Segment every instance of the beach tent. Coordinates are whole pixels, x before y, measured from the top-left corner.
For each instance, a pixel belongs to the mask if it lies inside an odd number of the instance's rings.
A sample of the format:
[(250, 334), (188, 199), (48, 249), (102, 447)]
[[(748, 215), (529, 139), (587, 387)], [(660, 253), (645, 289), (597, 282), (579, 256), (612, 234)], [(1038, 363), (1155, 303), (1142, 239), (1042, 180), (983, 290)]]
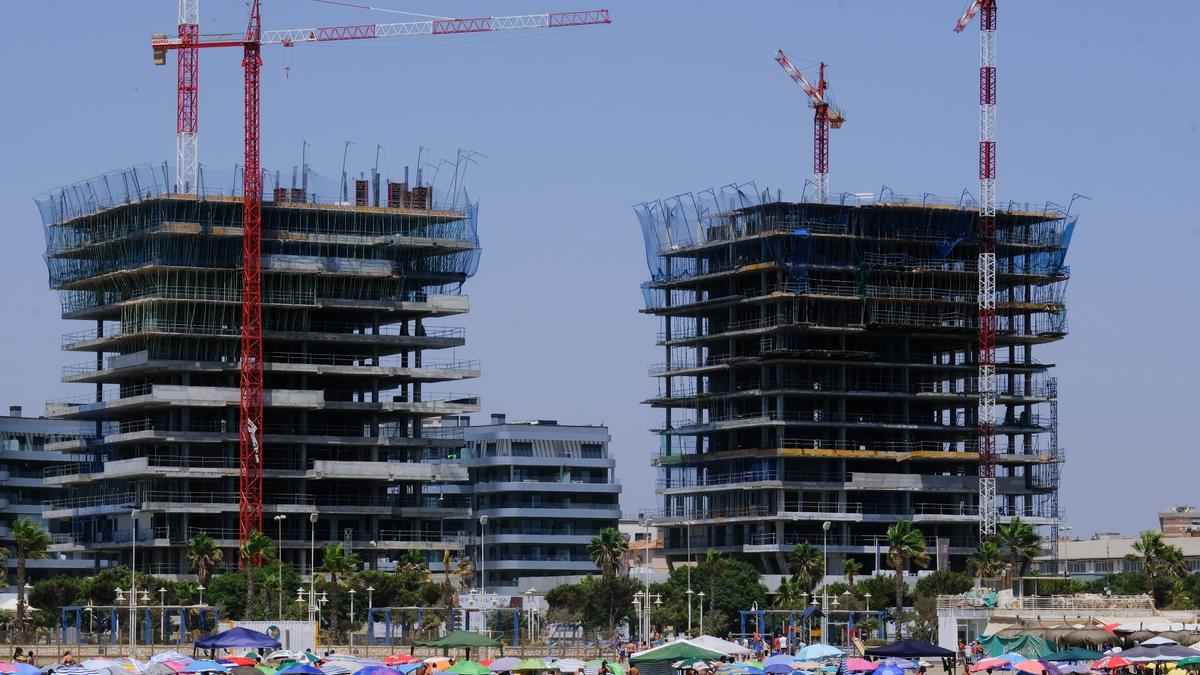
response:
[(1050, 654), (1044, 657), (1044, 660), (1055, 662), (1074, 661), (1092, 661), (1102, 658), (1103, 654), (1100, 652), (1080, 647), (1071, 647), (1064, 650)]
[(1024, 635), (1008, 637), (1003, 637), (999, 635), (984, 635), (978, 640), (985, 656), (1000, 656), (1001, 654), (1013, 652), (1018, 653), (1030, 659), (1043, 659), (1057, 650), (1044, 638), (1032, 635)]
[(910, 658), (933, 657), (952, 659), (956, 656), (955, 652), (914, 638), (908, 638), (889, 645), (868, 648), (865, 655), (871, 657), (889, 657)]
[(691, 644), (727, 655), (739, 656), (740, 655), (749, 655), (753, 653), (751, 649), (742, 646), (734, 642), (726, 640), (710, 635), (703, 635), (693, 638), (688, 638), (683, 641)]
[(688, 659), (699, 659), (708, 660), (719, 659), (726, 655), (718, 651), (704, 648), (684, 640), (678, 640), (647, 650), (635, 653), (630, 656), (630, 664), (671, 662)]
[(281, 649), (281, 643), (277, 640), (264, 633), (241, 627), (235, 627), (226, 631), (212, 634), (195, 642), (198, 649), (210, 650), (228, 648), (252, 647), (270, 649)]

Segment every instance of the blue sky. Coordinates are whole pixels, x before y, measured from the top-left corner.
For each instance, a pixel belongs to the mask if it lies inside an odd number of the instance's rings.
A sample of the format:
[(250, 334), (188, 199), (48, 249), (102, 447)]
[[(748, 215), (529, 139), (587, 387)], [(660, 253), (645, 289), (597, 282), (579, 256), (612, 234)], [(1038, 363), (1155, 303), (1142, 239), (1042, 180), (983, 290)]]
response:
[[(380, 142), (395, 176), (422, 145), (445, 157), (464, 147), (487, 155), (485, 178), (471, 190), (481, 201), (482, 263), (467, 289), (472, 303), (465, 356), (482, 359), (484, 376), (469, 386), (484, 397), (484, 411), (611, 426), (627, 513), (652, 505), (655, 412), (638, 403), (655, 390), (645, 368), (658, 360), (655, 320), (637, 313), (645, 265), (632, 203), (746, 179), (796, 197), (811, 169), (811, 114), (800, 91), (771, 59), (779, 47), (801, 60), (828, 60), (831, 91), (849, 121), (832, 136), (832, 191), (958, 194), (976, 188), (978, 32), (952, 33), (961, 1), (608, 2), (615, 23), (607, 27), (265, 48), (263, 95), (264, 165), (290, 170), (307, 138), (314, 170), (335, 177), (346, 139), (358, 143), (353, 170), (369, 170)], [(1198, 400), (1196, 262), (1200, 225), (1194, 205), (1200, 148), (1200, 95), (1194, 69), (1200, 61), (1200, 3), (1159, 2), (1152, 12), (1126, 1), (1003, 2), (999, 19), (999, 200), (1068, 202), (1074, 192), (1089, 195), (1071, 248), (1070, 338), (1038, 355), (1059, 365), (1061, 442), (1068, 452), (1062, 500), (1076, 537), (1099, 529), (1131, 532), (1154, 525), (1154, 512), (1172, 503), (1196, 503), (1196, 433), (1187, 430)], [(40, 412), (44, 399), (85, 392), (58, 382), (59, 366), (81, 359), (58, 351), (59, 334), (87, 327), (65, 323), (46, 281), (40, 223), (31, 196), (47, 188), (138, 162), (168, 161), (174, 154), (174, 56), (165, 69), (151, 65), (150, 34), (175, 31), (175, 1), (41, 1), (0, 4), (0, 21), (12, 28), (0, 46), (4, 162), (0, 166), (0, 296), (6, 349), (0, 351), (1, 399)], [(201, 162), (222, 170), (241, 160), (241, 54), (210, 49), (201, 55)], [(267, 0), (265, 28), (396, 21), (398, 16), (300, 0)], [(590, 6), (553, 3), (373, 0), (384, 7), (451, 16), (530, 13)], [(243, 0), (201, 0), (202, 32), (243, 29)]]

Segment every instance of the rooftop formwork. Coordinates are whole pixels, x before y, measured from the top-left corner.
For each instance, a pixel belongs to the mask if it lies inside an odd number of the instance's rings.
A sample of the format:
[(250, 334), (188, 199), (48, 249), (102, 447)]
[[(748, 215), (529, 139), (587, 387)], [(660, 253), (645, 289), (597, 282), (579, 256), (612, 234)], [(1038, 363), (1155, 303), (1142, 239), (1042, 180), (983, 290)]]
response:
[[(960, 569), (978, 541), (977, 365), (977, 206), (895, 197), (861, 200), (848, 195), (838, 204), (783, 202), (747, 183), (635, 206), (642, 229), (651, 279), (643, 285), (645, 312), (661, 318), (657, 342), (665, 360), (651, 369), (659, 390), (646, 403), (663, 411), (656, 464), (662, 508), (652, 519), (665, 533), (668, 558), (681, 561), (687, 550), (713, 549), (737, 554), (769, 573), (786, 573), (786, 556), (797, 542), (823, 543), (822, 522), (830, 521), (831, 574), (850, 556), (872, 569), (889, 523), (912, 519), (926, 534), (931, 554)], [(1076, 222), (1057, 206), (1012, 205), (997, 215), (998, 364), (998, 499), (1001, 521), (1016, 517), (1053, 528), (1063, 516), (1056, 500), (1062, 451), (1057, 447), (1057, 389), (1051, 365), (1034, 359), (1034, 347), (1062, 339), (1067, 331), (1064, 295), (1070, 273), (1063, 260)]]
[[(418, 549), (439, 560), (443, 549), (461, 550), (462, 541), (440, 536), (442, 519), (465, 516), (466, 504), (428, 494), (430, 485), (467, 480), (467, 471), (450, 461), (463, 445), (461, 434), (425, 430), (423, 420), (478, 411), (478, 398), (431, 387), (478, 377), (478, 362), (435, 356), (465, 345), (464, 329), (430, 323), (469, 310), (461, 285), (477, 271), (477, 206), (456, 181), (449, 192), (421, 184), (389, 183), (385, 199), (358, 180), (351, 203), (315, 193), (320, 180), (305, 176), (306, 189), (268, 187), (262, 213), (265, 426), (263, 438), (264, 509), (269, 537), (281, 537), (284, 559), (304, 570), (309, 568), (310, 514), (317, 514), (315, 538), (344, 542), (373, 564), (404, 549)], [(164, 575), (187, 575), (186, 542), (205, 531), (227, 550), (238, 544), (238, 483), (239, 347), (241, 312), (242, 199), (232, 191), (202, 190), (200, 196), (171, 193), (167, 168), (143, 166), (54, 190), (38, 198), (45, 228), (50, 286), (60, 292), (64, 318), (89, 322), (92, 328), (64, 335), (61, 348), (90, 357), (63, 370), (63, 381), (87, 385), (87, 394), (46, 404), (48, 415), (77, 422), (85, 438), (65, 439), (49, 447), (87, 459), (54, 469), (44, 480), (62, 488), (60, 497), (44, 505), (57, 550), (88, 553), (100, 559), (127, 562), (135, 533), (130, 517), (136, 508), (136, 539), (152, 545), (138, 556), (138, 569)], [(236, 551), (226, 550), (225, 566), (237, 567)]]

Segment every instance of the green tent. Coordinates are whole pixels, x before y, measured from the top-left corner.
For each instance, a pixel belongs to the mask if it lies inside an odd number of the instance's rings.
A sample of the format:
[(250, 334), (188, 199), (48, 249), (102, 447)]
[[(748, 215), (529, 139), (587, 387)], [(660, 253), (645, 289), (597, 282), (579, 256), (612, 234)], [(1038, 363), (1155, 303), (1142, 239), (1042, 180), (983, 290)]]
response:
[(483, 647), (501, 647), (500, 642), (477, 632), (462, 630), (456, 630), (439, 639), (413, 642), (413, 646), (436, 648), (460, 648)]
[(724, 658), (724, 654), (710, 650), (682, 641), (677, 641), (635, 654), (630, 657), (630, 664), (665, 662), (672, 662), (685, 659), (697, 659), (710, 660)]
[(1102, 658), (1103, 654), (1100, 652), (1080, 647), (1070, 647), (1070, 648), (1045, 656), (1044, 660), (1055, 662), (1076, 661), (1092, 661)]
[(1010, 637), (1002, 637), (997, 635), (981, 636), (978, 641), (986, 657), (992, 657), (1011, 652), (1020, 654), (1030, 659), (1044, 659), (1055, 651), (1053, 646), (1043, 638), (1031, 635), (1026, 635)]

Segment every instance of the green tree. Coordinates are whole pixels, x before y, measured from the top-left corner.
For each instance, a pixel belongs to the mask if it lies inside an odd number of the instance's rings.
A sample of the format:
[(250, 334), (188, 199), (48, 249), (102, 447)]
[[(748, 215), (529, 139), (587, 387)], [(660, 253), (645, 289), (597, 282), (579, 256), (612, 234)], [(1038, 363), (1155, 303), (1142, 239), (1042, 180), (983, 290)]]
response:
[(333, 609), (330, 613), (330, 624), (334, 631), (339, 630), (341, 623), (338, 610), (340, 603), (340, 596), (339, 577), (348, 578), (358, 570), (359, 560), (357, 555), (344, 549), (341, 544), (331, 543), (324, 546), (321, 571), (330, 575), (330, 590)]
[(1141, 557), (1144, 578), (1143, 583), (1144, 592), (1160, 601), (1166, 599), (1156, 592), (1158, 583), (1162, 580), (1172, 583), (1180, 577), (1188, 575), (1189, 569), (1180, 548), (1166, 543), (1161, 532), (1155, 531), (1143, 531), (1138, 540), (1133, 545), (1133, 550)]
[(627, 539), (615, 528), (602, 528), (588, 546), (588, 551), (592, 561), (599, 567), (604, 576), (612, 576), (616, 574), (629, 549)]
[(848, 586), (852, 588), (855, 584), (855, 578), (861, 573), (863, 566), (857, 559), (851, 558), (845, 558), (843, 561), (843, 575)]
[(186, 554), (188, 567), (197, 575), (200, 585), (209, 586), (214, 572), (219, 566), (223, 560), (223, 553), (216, 545), (213, 539), (205, 532), (201, 532), (189, 541)]
[(638, 582), (627, 577), (613, 575), (597, 577), (588, 575), (578, 583), (557, 586), (549, 591), (546, 596), (549, 608), (548, 619), (555, 622), (581, 625), (586, 630), (607, 630), (610, 636), (614, 635), (618, 623), (629, 618), (634, 596), (642, 588)]
[[(703, 590), (706, 594), (704, 601), (704, 628), (706, 633), (716, 635), (726, 635), (730, 633), (739, 611), (751, 607), (755, 602), (763, 607), (767, 606), (767, 588), (760, 583), (760, 573), (750, 564), (710, 550), (705, 559), (695, 567), (692, 573), (692, 586)], [(676, 568), (671, 575), (669, 583), (677, 589), (686, 589), (686, 568)]]
[[(887, 531), (889, 543), (887, 558), (895, 573), (894, 590), (898, 615), (902, 611), (905, 587), (903, 575), (912, 562), (923, 568), (928, 565), (929, 559), (923, 534), (910, 521), (902, 520), (890, 525)], [(896, 623), (897, 638), (901, 638), (901, 627), (902, 623), (899, 619)]]
[(1004, 572), (1004, 558), (1003, 553), (993, 540), (984, 540), (979, 544), (977, 551), (968, 558), (968, 566), (982, 579), (990, 579), (999, 578)]
[(260, 566), (262, 562), (270, 560), (273, 556), (275, 549), (274, 543), (268, 536), (257, 530), (252, 530), (249, 535), (239, 546), (239, 557), (246, 574), (246, 597), (245, 606), (248, 612), (254, 605), (256, 600), (255, 577), (255, 572)]
[(774, 600), (774, 605), (775, 609), (803, 610), (806, 604), (804, 596), (801, 595), (803, 591), (802, 586), (798, 582), (784, 576), (780, 581)]
[(4, 588), (8, 586), (7, 573), (7, 560), (10, 554), (9, 548), (4, 547), (0, 547), (0, 588)]
[(85, 582), (82, 578), (62, 575), (34, 583), (29, 595), (29, 603), (43, 612), (47, 613), (52, 617), (60, 616), (62, 607), (74, 604), (80, 604), (87, 599), (84, 592)]
[(857, 582), (855, 592), (862, 596), (870, 593), (872, 608), (895, 607), (894, 582), (890, 575), (876, 575), (867, 577)]
[(919, 598), (924, 597), (936, 599), (938, 595), (958, 595), (971, 590), (974, 586), (974, 579), (967, 574), (947, 569), (940, 569), (920, 578), (915, 585), (915, 596)]
[(1022, 559), (1032, 559), (1041, 553), (1041, 539), (1032, 526), (1018, 517), (1013, 517), (1010, 522), (998, 525), (994, 537), (998, 545), (1007, 551), (1010, 566), (1006, 583), (1010, 584), (1020, 573)]
[(793, 580), (799, 583), (803, 591), (811, 593), (820, 579), (825, 574), (824, 557), (820, 549), (807, 542), (801, 542), (794, 546), (787, 560), (788, 568), (791, 573)]
[(16, 544), (17, 552), (17, 564), (16, 568), (17, 582), (17, 618), (25, 617), (27, 604), (25, 591), (26, 577), (26, 566), (27, 560), (48, 558), (51, 539), (49, 535), (40, 524), (27, 517), (22, 517), (13, 523), (11, 529), (11, 535)]

